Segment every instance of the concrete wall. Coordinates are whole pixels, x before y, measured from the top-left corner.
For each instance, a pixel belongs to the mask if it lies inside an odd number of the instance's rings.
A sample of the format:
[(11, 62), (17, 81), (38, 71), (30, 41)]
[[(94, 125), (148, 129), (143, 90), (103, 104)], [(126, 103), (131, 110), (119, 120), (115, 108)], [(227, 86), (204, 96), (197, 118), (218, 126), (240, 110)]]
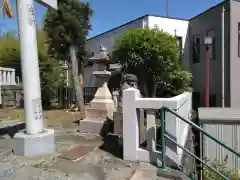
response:
[[(213, 30), (215, 34), (216, 42), (216, 56), (215, 60), (210, 60), (210, 94), (216, 94), (217, 103), (216, 101), (217, 106), (221, 106), (221, 94), (222, 90), (221, 79), (221, 40), (222, 42), (221, 33), (221, 16), (222, 6), (224, 5), (226, 10), (225, 15), (225, 72), (226, 84), (225, 82), (226, 102), (226, 106), (230, 105), (229, 85), (229, 81), (227, 81), (229, 78), (229, 63), (230, 59), (229, 54), (230, 54), (229, 50), (230, 40), (229, 34), (230, 24), (229, 26), (230, 16), (229, 8), (230, 4), (228, 0), (227, 2), (222, 3), (195, 17), (190, 20), (189, 25), (189, 40), (191, 44), (190, 48), (191, 62), (190, 60), (191, 65), (191, 69), (193, 74), (193, 80), (192, 84), (193, 86), (194, 92), (200, 92), (202, 97), (204, 97), (205, 83), (205, 59), (206, 57), (204, 43), (204, 38), (209, 30)], [(200, 63), (193, 63), (192, 48), (193, 38), (194, 34), (200, 36)]]
[[(205, 131), (210, 134), (222, 141), (228, 146), (232, 148), (237, 152), (240, 152), (240, 109), (234, 108), (223, 108), (225, 109), (219, 108), (199, 108), (199, 122)], [(223, 162), (224, 159), (227, 155), (228, 157), (227, 165), (231, 168), (236, 169), (234, 170), (239, 170), (240, 166), (240, 158), (235, 155), (231, 152), (225, 148), (219, 145), (215, 142), (209, 138), (204, 135), (202, 135), (201, 141), (202, 157), (206, 157), (211, 160), (215, 160), (216, 159)]]
[(231, 68), (230, 75), (230, 79), (229, 77), (230, 82), (230, 86), (231, 98), (230, 96), (231, 107), (240, 107), (240, 94), (239, 96), (240, 89), (240, 85), (239, 81), (240, 73), (239, 69), (240, 65), (240, 57), (238, 57), (238, 38), (239, 40), (238, 33), (238, 23), (240, 23), (240, 14), (239, 16), (240, 8), (240, 0), (230, 0), (231, 4), (230, 7), (231, 11), (230, 18), (231, 16), (230, 23), (230, 48), (230, 61), (231, 59), (230, 66), (230, 70)]

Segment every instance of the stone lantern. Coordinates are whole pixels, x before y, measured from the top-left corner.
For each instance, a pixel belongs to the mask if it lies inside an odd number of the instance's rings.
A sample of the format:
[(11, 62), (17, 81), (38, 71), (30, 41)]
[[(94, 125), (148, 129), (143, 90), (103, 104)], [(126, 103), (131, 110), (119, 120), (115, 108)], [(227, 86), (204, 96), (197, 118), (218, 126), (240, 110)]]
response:
[(93, 62), (93, 75), (96, 76), (96, 85), (98, 88), (95, 94), (93, 99), (90, 103), (89, 107), (86, 108), (86, 110), (85, 114), (86, 118), (80, 121), (80, 132), (87, 133), (99, 134), (106, 119), (113, 119), (114, 106), (114, 102), (112, 99), (112, 95), (109, 90), (108, 87), (108, 81), (111, 75), (111, 72), (107, 70), (107, 67), (109, 63), (109, 59), (107, 51), (103, 46), (100, 46), (100, 52), (91, 58), (89, 60)]
[[(93, 100), (91, 101), (90, 106), (91, 108), (104, 110), (113, 109), (114, 105), (114, 103), (112, 99), (112, 96), (108, 88), (108, 81), (111, 75), (111, 72), (107, 70), (107, 66), (109, 63), (109, 59), (107, 53), (107, 49), (102, 46), (100, 46), (100, 53), (95, 56), (89, 59), (94, 62), (93, 69), (93, 75), (97, 76), (96, 77), (96, 84), (98, 88), (95, 95)], [(109, 114), (105, 114), (111, 117), (112, 115)]]

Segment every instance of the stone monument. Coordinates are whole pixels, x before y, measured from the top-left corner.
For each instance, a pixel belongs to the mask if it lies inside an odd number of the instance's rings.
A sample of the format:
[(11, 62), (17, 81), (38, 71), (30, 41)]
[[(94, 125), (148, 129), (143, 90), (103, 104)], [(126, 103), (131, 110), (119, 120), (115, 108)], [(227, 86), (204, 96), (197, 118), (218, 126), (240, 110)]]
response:
[(122, 94), (123, 90), (128, 89), (126, 88), (132, 87), (138, 89), (138, 77), (133, 74), (124, 74), (121, 81), (121, 87), (119, 95), (120, 95), (119, 101), (117, 109), (114, 113), (113, 119), (114, 121), (114, 134), (122, 135), (123, 130), (122, 129), (122, 98)]
[(113, 117), (114, 107), (114, 102), (112, 98), (112, 94), (110, 92), (108, 88), (108, 80), (111, 75), (111, 72), (107, 70), (107, 66), (109, 63), (109, 59), (106, 48), (102, 46), (100, 46), (100, 52), (88, 60), (93, 61), (94, 65), (93, 66), (93, 73), (96, 77), (96, 81), (98, 89), (97, 90), (92, 101), (90, 102), (90, 106), (86, 108), (85, 114), (86, 118), (82, 120), (80, 120), (80, 132), (85, 133), (99, 134), (102, 130), (103, 126), (107, 119), (112, 121)]

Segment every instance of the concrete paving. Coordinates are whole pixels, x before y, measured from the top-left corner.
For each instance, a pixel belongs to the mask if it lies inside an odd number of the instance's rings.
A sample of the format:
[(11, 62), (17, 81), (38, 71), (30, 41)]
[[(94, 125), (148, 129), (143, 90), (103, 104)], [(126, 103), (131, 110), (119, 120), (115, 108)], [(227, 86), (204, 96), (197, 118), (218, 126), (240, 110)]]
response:
[[(124, 161), (98, 148), (104, 143), (101, 137), (88, 134), (81, 134), (76, 131), (79, 125), (72, 123), (67, 124), (54, 124), (48, 125), (58, 132), (55, 134), (56, 148), (56, 153), (51, 154), (38, 157), (23, 157), (17, 156), (12, 153), (12, 138), (6, 135), (0, 138), (0, 180), (135, 180), (133, 179), (142, 180), (163, 180), (165, 178), (157, 177), (156, 172), (157, 168), (147, 163), (132, 163)], [(94, 150), (80, 158), (75, 162), (58, 158), (58, 155), (63, 152), (67, 151), (80, 145), (92, 146)]]

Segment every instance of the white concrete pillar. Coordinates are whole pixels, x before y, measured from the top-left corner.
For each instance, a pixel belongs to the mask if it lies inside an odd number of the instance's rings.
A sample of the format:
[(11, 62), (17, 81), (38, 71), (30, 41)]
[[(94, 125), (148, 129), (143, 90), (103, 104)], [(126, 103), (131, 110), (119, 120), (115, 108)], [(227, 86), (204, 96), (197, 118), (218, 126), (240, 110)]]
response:
[(16, 77), (15, 71), (12, 71), (12, 85), (15, 85), (16, 83), (16, 78), (15, 75)]
[(3, 70), (3, 82), (2, 80), (3, 85), (6, 85), (7, 81), (6, 80), (6, 72), (7, 71)]
[(7, 72), (7, 85), (11, 85), (11, 71), (7, 71), (6, 74)]
[(137, 149), (139, 148), (139, 133), (138, 118), (136, 108), (136, 99), (141, 97), (140, 96), (139, 90), (133, 88), (129, 88), (123, 91), (122, 107), (123, 115), (123, 159), (126, 160), (133, 161), (137, 161), (138, 159)]
[(18, 23), (19, 29), (20, 42), (21, 58), (22, 76), (23, 80), (24, 92), (24, 104), (25, 112), (26, 130), (27, 134), (35, 135), (43, 132), (43, 123), (42, 108), (41, 97), (40, 84), (39, 69), (38, 56), (36, 36), (36, 28), (35, 15), (34, 0), (17, 0)]
[(118, 103), (119, 93), (118, 91), (114, 91), (112, 92), (113, 96), (114, 106), (116, 109), (118, 107)]
[(17, 75), (16, 80), (16, 84), (20, 84), (20, 79)]
[(148, 109), (147, 112), (147, 128), (146, 126), (147, 134), (147, 149), (151, 152), (157, 151), (156, 150), (156, 121), (155, 114), (156, 110), (150, 109)]
[(15, 71), (12, 71), (11, 76), (11, 84), (14, 85), (16, 84), (15, 75)]

